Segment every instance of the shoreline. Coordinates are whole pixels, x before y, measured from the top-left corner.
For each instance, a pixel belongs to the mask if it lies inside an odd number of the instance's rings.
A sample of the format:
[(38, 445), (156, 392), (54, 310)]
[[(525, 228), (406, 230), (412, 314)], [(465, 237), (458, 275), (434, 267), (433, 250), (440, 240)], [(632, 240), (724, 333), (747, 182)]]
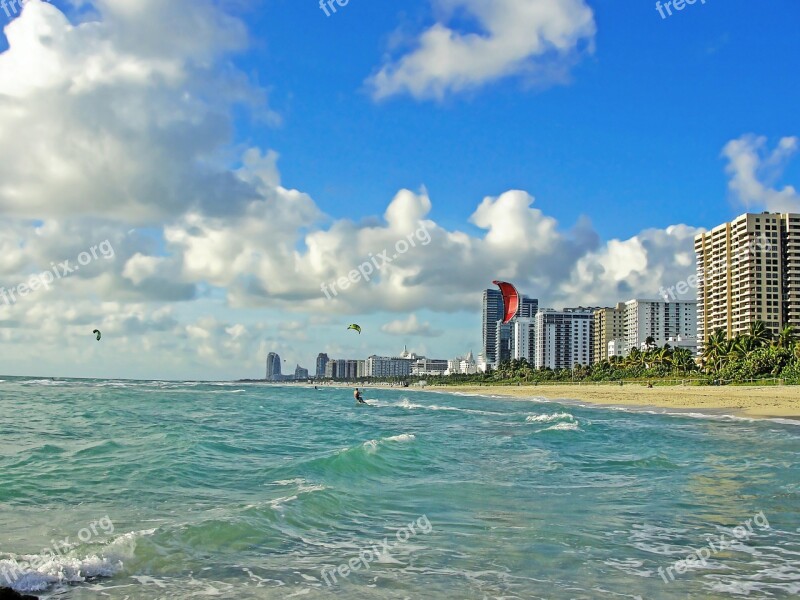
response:
[(554, 401), (568, 400), (585, 402), (599, 406), (615, 406), (677, 410), (694, 410), (717, 414), (730, 412), (734, 416), (753, 418), (771, 418), (800, 419), (800, 386), (724, 386), (720, 387), (704, 386), (657, 386), (650, 389), (643, 385), (629, 384), (621, 387), (610, 385), (566, 385), (478, 386), (470, 385), (430, 386), (421, 389), (425, 391), (468, 393), (482, 395), (492, 395), (515, 399), (543, 398)]

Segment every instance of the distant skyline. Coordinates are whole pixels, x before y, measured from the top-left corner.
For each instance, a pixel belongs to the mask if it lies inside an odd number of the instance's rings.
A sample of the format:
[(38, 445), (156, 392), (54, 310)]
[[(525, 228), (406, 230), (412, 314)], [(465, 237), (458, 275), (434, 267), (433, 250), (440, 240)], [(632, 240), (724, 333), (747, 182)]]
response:
[[(317, 1), (128, 0), (28, 1), (19, 15), (0, 10), (0, 246), (0, 289), (15, 290), (14, 303), (0, 295), (0, 372), (11, 375), (201, 379), (261, 378), (269, 351), (313, 371), (318, 352), (346, 358), (393, 354), (404, 346), (427, 357), (450, 358), (481, 349), (481, 293), (500, 277), (547, 307), (610, 305), (632, 297), (656, 298), (694, 273), (693, 236), (748, 211), (800, 211), (800, 90), (795, 79), (800, 5), (795, 1), (706, 0), (663, 18), (654, 2), (624, 4), (607, 0), (413, 0), (398, 4), (352, 0), (327, 17)], [(113, 250), (83, 261), (93, 247)], [(66, 275), (42, 284), (44, 272)], [(362, 335), (346, 329), (353, 321), (362, 325)]]

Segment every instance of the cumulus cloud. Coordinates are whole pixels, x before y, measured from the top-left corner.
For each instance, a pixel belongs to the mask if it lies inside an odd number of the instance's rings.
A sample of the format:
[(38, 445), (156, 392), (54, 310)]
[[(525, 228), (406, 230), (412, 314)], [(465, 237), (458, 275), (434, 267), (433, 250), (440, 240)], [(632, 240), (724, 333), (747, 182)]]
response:
[(787, 163), (796, 153), (800, 144), (800, 137), (782, 137), (773, 151), (769, 151), (765, 136), (745, 135), (737, 139), (730, 141), (723, 150), (723, 156), (729, 160), (726, 170), (730, 177), (729, 188), (735, 200), (749, 210), (765, 209), (776, 212), (800, 212), (800, 192), (790, 184), (780, 189), (774, 187), (783, 173)]
[[(582, 47), (591, 48), (596, 30), (593, 12), (583, 0), (435, 0), (434, 5), (443, 17), (415, 39), (413, 50), (395, 60), (391, 60), (369, 79), (368, 83), (376, 99), (406, 93), (418, 99), (430, 98), (441, 99), (448, 94), (476, 88), (512, 75), (524, 75), (540, 84), (564, 81), (569, 67)], [(470, 32), (458, 31), (447, 24), (461, 15), (477, 23), (478, 31)]]
[(218, 11), (207, 1), (97, 0), (97, 18), (74, 25), (52, 4), (33, 0), (26, 5), (23, 14), (4, 29), (10, 47), (0, 55), (0, 135), (13, 143), (0, 144), (0, 212), (23, 218), (62, 217), (95, 217), (153, 224), (194, 207), (214, 215), (238, 211), (258, 195), (253, 188), (226, 167), (219, 150), (231, 141), (231, 104), (262, 101), (258, 92), (224, 64), (224, 58), (247, 40), (243, 25)]
[[(183, 258), (185, 280), (206, 281), (225, 289), (233, 306), (278, 306), (288, 311), (336, 314), (370, 314), (384, 311), (409, 313), (423, 308), (447, 313), (477, 308), (481, 292), (496, 278), (513, 280), (527, 293), (550, 303), (612, 303), (636, 295), (655, 296), (664, 280), (672, 282), (685, 278), (694, 271), (693, 237), (700, 229), (679, 225), (663, 230), (647, 230), (626, 240), (610, 240), (603, 243), (586, 218), (567, 229), (535, 207), (535, 198), (523, 191), (511, 191), (481, 200), (469, 220), (483, 232), (479, 236), (444, 228), (428, 217), (433, 204), (426, 191), (403, 190), (389, 203), (381, 221), (358, 224), (346, 219), (335, 220), (327, 227), (304, 232), (300, 224), (306, 219), (319, 216), (312, 201), (303, 194), (286, 192), (281, 211), (262, 202), (249, 217), (218, 219), (196, 215), (167, 229), (170, 253)], [(372, 272), (342, 289), (339, 281), (367, 265)], [(408, 240), (418, 240), (403, 253), (396, 252)], [(398, 323), (385, 332), (403, 333)]]
[(430, 322), (421, 323), (415, 314), (411, 314), (407, 319), (396, 320), (385, 324), (381, 327), (382, 331), (391, 335), (402, 336), (439, 337), (443, 332), (432, 328)]

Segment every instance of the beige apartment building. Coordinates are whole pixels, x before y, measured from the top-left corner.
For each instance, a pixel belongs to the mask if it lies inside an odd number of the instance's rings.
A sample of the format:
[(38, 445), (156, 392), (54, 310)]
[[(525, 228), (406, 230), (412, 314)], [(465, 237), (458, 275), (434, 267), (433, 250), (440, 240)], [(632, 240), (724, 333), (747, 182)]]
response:
[(593, 363), (609, 359), (609, 343), (616, 340), (619, 340), (615, 346), (622, 350), (624, 340), (626, 336), (626, 316), (625, 303), (620, 302), (613, 308), (600, 308), (594, 311), (593, 318), (594, 318)]
[(800, 329), (800, 214), (764, 213), (758, 214), (743, 214), (731, 222), (722, 224), (708, 232), (695, 237), (695, 249), (697, 264), (698, 350), (702, 351), (705, 339), (717, 329), (724, 330), (729, 338), (746, 332), (751, 322), (762, 320), (775, 336), (785, 325), (794, 325)]

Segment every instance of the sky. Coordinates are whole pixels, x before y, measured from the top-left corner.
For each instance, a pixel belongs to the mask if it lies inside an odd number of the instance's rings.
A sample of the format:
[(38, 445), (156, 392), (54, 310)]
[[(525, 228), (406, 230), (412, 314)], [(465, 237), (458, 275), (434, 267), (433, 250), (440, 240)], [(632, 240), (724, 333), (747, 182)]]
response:
[[(279, 352), (287, 372), (299, 364), (313, 371), (317, 352), (348, 359), (397, 354), (404, 348), (434, 358), (451, 358), (481, 349), (480, 296), (495, 278), (510, 281), (545, 307), (612, 305), (631, 298), (654, 298), (694, 273), (693, 236), (745, 212), (800, 211), (800, 85), (798, 78), (800, 4), (793, 0), (698, 0), (679, 9), (646, 0), (355, 0), (321, 4), (315, 0), (30, 0), (23, 4), (0, 3), (0, 374), (17, 375), (175, 379), (263, 378), (267, 353)], [(346, 327), (355, 322), (362, 326), (361, 336)]]

